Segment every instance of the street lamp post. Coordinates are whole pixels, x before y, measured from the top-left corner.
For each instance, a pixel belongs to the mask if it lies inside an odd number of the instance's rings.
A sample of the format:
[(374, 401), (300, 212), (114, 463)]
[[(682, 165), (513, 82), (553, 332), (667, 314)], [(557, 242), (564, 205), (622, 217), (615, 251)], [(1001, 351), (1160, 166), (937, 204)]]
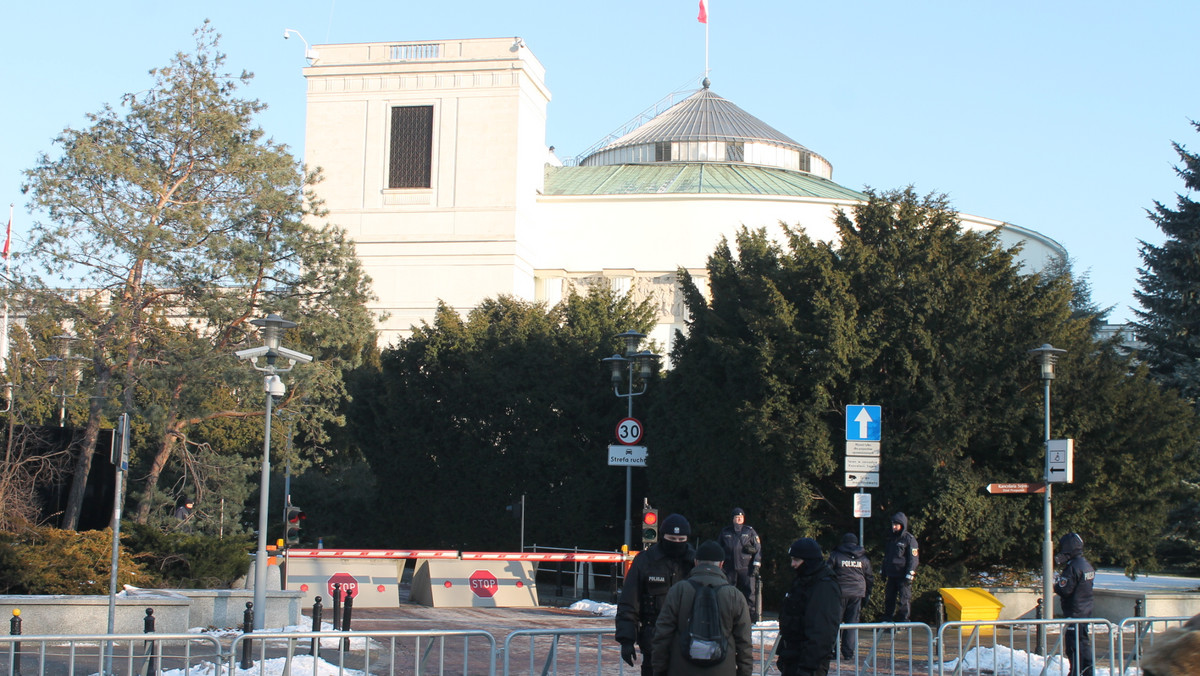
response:
[(1057, 356), (1066, 352), (1047, 343), (1029, 351), (1039, 365), (1044, 387), (1044, 466), (1043, 474), (1044, 484), (1043, 502), (1044, 506), (1043, 572), (1043, 619), (1053, 619), (1053, 554), (1052, 531), (1052, 485), (1050, 481), (1050, 456), (1049, 452), (1050, 430), (1050, 400), (1051, 382), (1054, 378), (1054, 366)]
[[(253, 613), (253, 631), (263, 630), (266, 615), (267, 543), (267, 528), (272, 410), (274, 396), (282, 396), (287, 391), (278, 374), (289, 372), (299, 362), (307, 363), (312, 361), (312, 356), (282, 347), (280, 343), (283, 331), (298, 325), (272, 313), (265, 318), (251, 320), (251, 324), (259, 327), (265, 345), (235, 352), (239, 359), (250, 362), (254, 369), (264, 373), (264, 389), (266, 396), (265, 434), (261, 467), (258, 536), (255, 566)], [(281, 368), (276, 365), (281, 356), (289, 361), (288, 367)], [(258, 362), (259, 357), (264, 357), (266, 365), (261, 367)]]
[[(653, 374), (655, 363), (662, 357), (647, 350), (637, 351), (644, 334), (630, 330), (614, 337), (624, 341), (625, 355), (616, 354), (601, 361), (611, 366), (611, 375), (614, 394), (619, 398), (625, 398), (627, 402), (627, 416), (632, 418), (633, 406), (633, 397), (645, 393), (650, 378)], [(631, 546), (631, 513), (632, 467), (626, 465), (626, 481), (624, 541), (627, 552)], [(635, 390), (635, 375), (641, 379), (641, 390)], [(625, 393), (620, 392), (623, 381), (627, 384)]]
[[(71, 344), (81, 339), (69, 334), (62, 334), (52, 337), (58, 344), (58, 354), (38, 359), (40, 363), (46, 364), (48, 369), (53, 369), (52, 376), (54, 383), (58, 387), (59, 411), (59, 418), (58, 427), (65, 427), (65, 404), (67, 398), (77, 396), (81, 374), (79, 362), (90, 361), (86, 358), (71, 354)], [(68, 385), (73, 389), (68, 393)]]

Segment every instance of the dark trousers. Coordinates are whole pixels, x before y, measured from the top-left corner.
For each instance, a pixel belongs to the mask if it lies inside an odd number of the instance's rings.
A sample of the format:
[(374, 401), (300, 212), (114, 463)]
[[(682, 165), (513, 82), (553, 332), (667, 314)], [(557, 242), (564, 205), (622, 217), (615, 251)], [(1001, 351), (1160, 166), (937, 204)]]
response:
[[(842, 597), (842, 624), (853, 624), (858, 623), (863, 599)], [(841, 649), (841, 659), (855, 659), (857, 652), (857, 629), (842, 629), (840, 641)]]
[(655, 631), (655, 624), (643, 624), (640, 629), (639, 633), (638, 646), (641, 652), (640, 659), (641, 676), (654, 676), (652, 661), (652, 642)]
[(886, 580), (884, 622), (908, 622), (910, 617), (911, 591), (911, 582), (903, 577), (888, 577)]
[(758, 618), (756, 596), (757, 587), (756, 580), (748, 569), (735, 569), (726, 571), (727, 577), (732, 585), (742, 592), (748, 603), (752, 622), (758, 622)]
[(1093, 650), (1090, 635), (1090, 627), (1086, 624), (1072, 624), (1065, 627), (1063, 636), (1065, 657), (1070, 661), (1069, 676), (1093, 676)]

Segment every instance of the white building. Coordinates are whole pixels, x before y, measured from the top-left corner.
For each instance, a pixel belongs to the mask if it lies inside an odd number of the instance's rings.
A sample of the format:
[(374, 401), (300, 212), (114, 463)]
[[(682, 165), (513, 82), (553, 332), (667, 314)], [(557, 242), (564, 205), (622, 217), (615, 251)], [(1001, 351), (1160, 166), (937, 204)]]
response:
[[(333, 222), (348, 230), (380, 299), (373, 308), (391, 315), (381, 325), (381, 344), (392, 342), (422, 320), (431, 320), (439, 298), (463, 313), (499, 293), (555, 303), (573, 286), (604, 280), (638, 297), (654, 297), (660, 323), (651, 337), (666, 349), (675, 330), (684, 328), (684, 307), (676, 282), (677, 268), (686, 268), (699, 280), (706, 279), (705, 262), (723, 235), (730, 237), (743, 225), (779, 234), (778, 222), (801, 226), (815, 239), (834, 239), (833, 211), (863, 200), (862, 193), (834, 184), (830, 162), (704, 87), (651, 120), (583, 158), (576, 166), (562, 166), (545, 144), (546, 110), (550, 98), (542, 65), (519, 39), (502, 38), (316, 46), (317, 57), (304, 72), (307, 79), (306, 163), (324, 170), (325, 181), (317, 187)], [(1041, 234), (996, 220), (960, 214), (965, 228), (998, 230), (1005, 246), (1024, 241), (1023, 263), (1034, 271), (1065, 250)]]

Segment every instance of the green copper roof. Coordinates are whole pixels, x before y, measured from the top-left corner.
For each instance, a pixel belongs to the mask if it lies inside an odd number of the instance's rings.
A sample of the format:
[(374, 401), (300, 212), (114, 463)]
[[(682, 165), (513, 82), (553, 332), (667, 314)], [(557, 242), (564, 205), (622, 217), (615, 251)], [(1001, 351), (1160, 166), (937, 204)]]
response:
[(546, 165), (544, 195), (704, 194), (798, 196), (835, 199), (866, 200), (865, 195), (822, 178), (805, 173), (753, 165), (704, 163), (673, 163), (669, 164), (558, 167)]

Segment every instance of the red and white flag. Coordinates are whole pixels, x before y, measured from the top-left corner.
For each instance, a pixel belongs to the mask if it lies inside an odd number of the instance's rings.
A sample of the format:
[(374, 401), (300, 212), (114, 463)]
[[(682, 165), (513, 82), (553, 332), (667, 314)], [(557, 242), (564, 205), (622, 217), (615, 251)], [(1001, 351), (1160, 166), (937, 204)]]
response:
[(11, 240), (12, 216), (10, 211), (10, 217), (7, 224), (5, 241), (3, 247), (3, 258), (7, 261), (8, 257), (9, 259)]
[(699, 13), (697, 19), (700, 23), (705, 23), (706, 25), (708, 21), (707, 0), (699, 0)]

